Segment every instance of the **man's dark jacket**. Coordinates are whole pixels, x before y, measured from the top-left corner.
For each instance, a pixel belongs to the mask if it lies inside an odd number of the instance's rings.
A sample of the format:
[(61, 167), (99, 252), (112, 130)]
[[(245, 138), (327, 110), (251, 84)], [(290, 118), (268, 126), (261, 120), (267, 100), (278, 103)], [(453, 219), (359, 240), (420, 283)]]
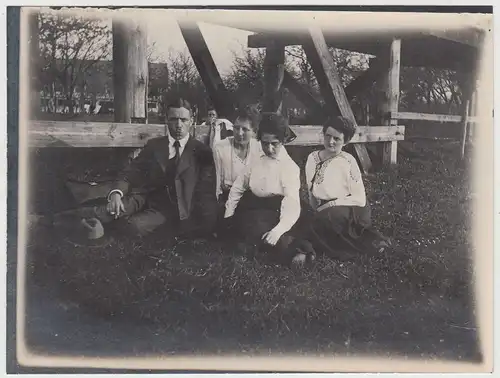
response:
[[(206, 145), (190, 136), (186, 144), (177, 167), (175, 178), (175, 185), (180, 222), (193, 227), (193, 223), (197, 223), (206, 231), (213, 229), (217, 218), (217, 203), (215, 194), (216, 178), (212, 152)], [(121, 174), (115, 183), (114, 188), (122, 191), (124, 195), (131, 194), (147, 195), (165, 187), (166, 183), (166, 167), (169, 157), (169, 142), (168, 137), (160, 137), (149, 140), (141, 152)]]

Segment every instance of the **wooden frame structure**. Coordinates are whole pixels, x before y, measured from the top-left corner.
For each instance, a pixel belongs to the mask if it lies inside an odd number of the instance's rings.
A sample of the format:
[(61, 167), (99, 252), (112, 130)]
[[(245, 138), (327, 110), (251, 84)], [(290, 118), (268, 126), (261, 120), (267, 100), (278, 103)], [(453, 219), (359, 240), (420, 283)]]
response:
[[(371, 169), (372, 163), (364, 143), (379, 142), (383, 145), (382, 160), (385, 165), (392, 165), (397, 163), (397, 141), (404, 139), (404, 126), (398, 125), (398, 120), (408, 119), (433, 120), (462, 123), (466, 134), (468, 123), (473, 122), (466, 107), (460, 116), (408, 113), (398, 112), (400, 71), (402, 65), (443, 67), (462, 70), (466, 75), (468, 101), (472, 95), (475, 76), (475, 64), (482, 37), (474, 30), (457, 33), (407, 33), (381, 32), (377, 35), (350, 32), (343, 35), (332, 33), (314, 25), (304, 29), (283, 31), (265, 27), (245, 26), (243, 20), (236, 25), (229, 22), (221, 25), (236, 27), (254, 32), (248, 39), (248, 47), (266, 48), (263, 107), (265, 111), (281, 112), (284, 86), (289, 89), (305, 106), (324, 117), (342, 115), (356, 123), (349, 101), (377, 80), (385, 95), (378, 106), (383, 110), (378, 126), (358, 126), (358, 131), (352, 141), (361, 169), (366, 173)], [(148, 138), (165, 134), (165, 126), (147, 124), (147, 97), (148, 67), (145, 49), (146, 43), (145, 28), (133, 21), (122, 20), (113, 22), (113, 63), (115, 94), (115, 123), (40, 122), (32, 121), (30, 127), (31, 147), (141, 147)], [(230, 116), (234, 110), (234, 105), (223, 82), (197, 23), (191, 19), (178, 21), (181, 32), (211, 100), (219, 114)], [(319, 84), (324, 104), (318, 103), (285, 68), (285, 46), (294, 44), (302, 45)], [(345, 88), (341, 84), (336, 66), (328, 47), (333, 47), (375, 55), (368, 69)], [(292, 145), (321, 145), (320, 126), (291, 126), (297, 136)], [(196, 126), (195, 133), (198, 138), (204, 138), (206, 129)]]

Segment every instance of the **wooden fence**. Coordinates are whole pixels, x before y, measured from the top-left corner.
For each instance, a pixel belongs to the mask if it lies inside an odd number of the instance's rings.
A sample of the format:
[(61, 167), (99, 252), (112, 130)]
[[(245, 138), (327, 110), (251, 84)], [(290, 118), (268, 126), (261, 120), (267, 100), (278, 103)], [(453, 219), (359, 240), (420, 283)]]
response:
[[(149, 139), (166, 135), (166, 126), (158, 124), (141, 124), (98, 122), (31, 121), (28, 127), (29, 145), (32, 148), (83, 147), (142, 147)], [(363, 143), (380, 142), (404, 140), (405, 126), (357, 126), (357, 132), (349, 143)], [(321, 130), (323, 126), (300, 125), (302, 126), (290, 126), (298, 137), (287, 145), (293, 146), (308, 146), (321, 145), (323, 141)], [(208, 133), (208, 126), (197, 125), (193, 128), (195, 137), (200, 140), (204, 140)]]

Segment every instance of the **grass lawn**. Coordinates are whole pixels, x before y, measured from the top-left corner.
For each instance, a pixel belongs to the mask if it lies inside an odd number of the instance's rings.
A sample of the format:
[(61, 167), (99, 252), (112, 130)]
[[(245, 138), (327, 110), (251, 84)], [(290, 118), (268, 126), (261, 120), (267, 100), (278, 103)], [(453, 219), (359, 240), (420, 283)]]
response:
[[(471, 250), (468, 221), (471, 214), (469, 181), (466, 170), (456, 160), (458, 144), (451, 142), (406, 142), (397, 168), (368, 175), (365, 180), (375, 227), (398, 242), (394, 252), (375, 258), (359, 257), (349, 262), (339, 262), (322, 256), (306, 269), (299, 270), (267, 264), (262, 257), (243, 253), (233, 246), (219, 242), (192, 241), (178, 244), (164, 240), (160, 233), (143, 240), (119, 237), (111, 247), (98, 249), (71, 247), (41, 230), (32, 230), (29, 245), (30, 293), (53, 289), (52, 299), (68, 311), (86, 319), (102, 319), (94, 330), (96, 336), (85, 349), (78, 342), (52, 343), (54, 352), (103, 354), (107, 347), (112, 354), (113, 345), (123, 353), (189, 353), (206, 354), (231, 352), (268, 355), (286, 353), (345, 355), (362, 353), (443, 359), (480, 361), (474, 315)], [(28, 324), (28, 338), (34, 348), (43, 348), (46, 342), (36, 337), (35, 321)], [(310, 149), (290, 149), (291, 154), (302, 167)], [(114, 325), (113, 335), (106, 333), (107, 342), (98, 343), (103, 323)], [(68, 334), (77, 335), (74, 325), (65, 327)]]

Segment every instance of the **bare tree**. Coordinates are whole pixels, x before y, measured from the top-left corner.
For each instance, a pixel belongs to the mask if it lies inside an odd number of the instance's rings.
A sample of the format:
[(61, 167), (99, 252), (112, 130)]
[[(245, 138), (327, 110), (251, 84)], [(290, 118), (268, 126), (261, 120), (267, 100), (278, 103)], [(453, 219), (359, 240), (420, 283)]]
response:
[(42, 83), (51, 93), (51, 98), (55, 101), (56, 91), (60, 90), (64, 95), (70, 112), (74, 112), (72, 104), (76, 88), (80, 85), (81, 99), (83, 100), (86, 85), (85, 81), (86, 73), (100, 60), (109, 59), (111, 52), (111, 31), (108, 25), (99, 20), (67, 15), (48, 13), (39, 13), (39, 28), (40, 48), (42, 65), (41, 72)]

